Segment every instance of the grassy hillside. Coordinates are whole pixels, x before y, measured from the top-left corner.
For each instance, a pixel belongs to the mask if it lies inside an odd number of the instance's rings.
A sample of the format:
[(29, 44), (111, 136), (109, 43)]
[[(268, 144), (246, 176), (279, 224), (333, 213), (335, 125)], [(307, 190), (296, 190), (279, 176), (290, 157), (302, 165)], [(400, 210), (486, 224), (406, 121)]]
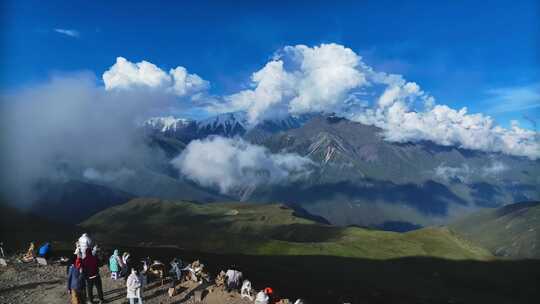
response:
[(462, 219), (450, 225), (450, 229), (458, 233), (464, 237), (488, 249), (495, 255), (516, 258), (540, 258), (540, 202), (529, 202), (525, 203), (518, 203), (491, 210), (485, 210)]
[(452, 234), (449, 230), (442, 228), (422, 229), (407, 233), (386, 232), (353, 227), (345, 228), (321, 224), (295, 215), (295, 211), (282, 205), (263, 205), (227, 203), (201, 205), (187, 202), (164, 201), (156, 199), (135, 199), (127, 203), (102, 211), (81, 224), (83, 228), (93, 233), (101, 240), (116, 244), (137, 245), (172, 245), (185, 249), (209, 252), (272, 255), (325, 255), (379, 259), (394, 258), (408, 256), (431, 256), (458, 259), (487, 259), (491, 256), (488, 251), (474, 246)]

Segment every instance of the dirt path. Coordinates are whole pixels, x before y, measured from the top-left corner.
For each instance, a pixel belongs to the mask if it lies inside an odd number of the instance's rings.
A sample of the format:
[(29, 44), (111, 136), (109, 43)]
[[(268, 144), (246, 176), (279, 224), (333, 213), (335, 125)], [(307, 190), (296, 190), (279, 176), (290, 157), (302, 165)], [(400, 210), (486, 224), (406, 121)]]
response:
[[(41, 304), (69, 303), (69, 298), (66, 289), (66, 267), (57, 265), (39, 266), (33, 263), (27, 264), (10, 263), (7, 267), (0, 267), (0, 304), (24, 304), (28, 303)], [(193, 297), (195, 290), (202, 290), (205, 295), (202, 303), (213, 304), (247, 304), (252, 302), (247, 299), (241, 299), (238, 292), (228, 293), (217, 288), (213, 285), (200, 285), (194, 282), (185, 282), (181, 284), (176, 295), (171, 298), (167, 295), (168, 283), (161, 286), (161, 282), (152, 282), (147, 285), (144, 292), (144, 302), (150, 304), (169, 304), (194, 303)], [(116, 280), (110, 279), (110, 274), (106, 267), (102, 267), (100, 272), (102, 277), (103, 289), (106, 302), (118, 304), (127, 303), (124, 279)]]

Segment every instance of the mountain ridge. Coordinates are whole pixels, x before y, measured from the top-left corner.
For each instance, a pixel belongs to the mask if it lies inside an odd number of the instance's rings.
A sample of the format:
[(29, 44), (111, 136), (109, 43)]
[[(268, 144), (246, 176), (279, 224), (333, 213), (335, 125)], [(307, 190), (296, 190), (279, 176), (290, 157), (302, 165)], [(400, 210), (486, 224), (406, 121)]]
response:
[(206, 252), (212, 252), (269, 255), (325, 255), (382, 259), (409, 256), (434, 256), (455, 259), (490, 259), (491, 255), (485, 250), (457, 237), (444, 228), (426, 228), (406, 233), (387, 232), (351, 227), (345, 228), (318, 223), (309, 219), (297, 217), (294, 210), (281, 204), (216, 203), (203, 205), (180, 201), (165, 201), (157, 199), (135, 199), (127, 203), (107, 209), (97, 214), (80, 224), (82, 228), (91, 232), (99, 238), (108, 241), (124, 242), (131, 245), (150, 244), (154, 246), (175, 244), (184, 249), (195, 249)]

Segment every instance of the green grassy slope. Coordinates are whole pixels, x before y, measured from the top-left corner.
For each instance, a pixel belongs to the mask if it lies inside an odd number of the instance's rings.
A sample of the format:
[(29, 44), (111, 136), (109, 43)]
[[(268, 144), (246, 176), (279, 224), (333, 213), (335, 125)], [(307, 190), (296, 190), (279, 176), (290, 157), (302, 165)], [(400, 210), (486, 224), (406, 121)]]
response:
[(294, 210), (278, 204), (266, 205), (227, 203), (201, 205), (192, 203), (167, 201), (155, 199), (135, 199), (125, 204), (102, 211), (81, 224), (83, 228), (88, 230), (104, 241), (117, 244), (136, 245), (173, 245), (185, 249), (209, 252), (272, 255), (324, 255), (378, 259), (394, 258), (408, 256), (431, 256), (458, 259), (488, 259), (492, 256), (484, 249), (476, 247), (452, 234), (449, 230), (442, 228), (429, 228), (407, 233), (398, 233), (372, 230), (353, 227), (345, 228), (320, 224), (294, 215)]
[(476, 243), (488, 249), (495, 255), (516, 258), (540, 258), (540, 202), (529, 202), (525, 203), (518, 203), (491, 210), (485, 210), (469, 216), (455, 222), (449, 226), (451, 230)]

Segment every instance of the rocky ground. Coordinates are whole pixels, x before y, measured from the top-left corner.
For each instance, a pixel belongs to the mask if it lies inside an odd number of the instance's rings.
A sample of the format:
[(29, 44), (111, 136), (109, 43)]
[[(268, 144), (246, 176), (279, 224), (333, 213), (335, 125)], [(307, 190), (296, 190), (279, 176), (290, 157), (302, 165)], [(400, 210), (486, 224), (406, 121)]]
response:
[[(20, 304), (31, 303), (35, 304), (44, 303), (69, 303), (69, 296), (66, 290), (66, 266), (57, 265), (40, 266), (35, 263), (24, 263), (10, 262), (7, 267), (0, 267), (0, 304)], [(211, 284), (200, 284), (190, 281), (184, 282), (177, 287), (178, 292), (174, 297), (169, 297), (167, 292), (169, 285), (167, 280), (162, 287), (161, 281), (148, 283), (144, 291), (144, 302), (150, 304), (166, 303), (168, 304), (195, 303), (194, 294), (199, 289), (203, 295), (203, 303), (212, 304), (242, 304), (253, 303), (247, 299), (241, 299), (239, 293), (235, 292), (229, 293)], [(114, 280), (110, 279), (110, 274), (107, 267), (102, 267), (101, 272), (103, 287), (106, 303), (127, 303), (124, 279)]]

